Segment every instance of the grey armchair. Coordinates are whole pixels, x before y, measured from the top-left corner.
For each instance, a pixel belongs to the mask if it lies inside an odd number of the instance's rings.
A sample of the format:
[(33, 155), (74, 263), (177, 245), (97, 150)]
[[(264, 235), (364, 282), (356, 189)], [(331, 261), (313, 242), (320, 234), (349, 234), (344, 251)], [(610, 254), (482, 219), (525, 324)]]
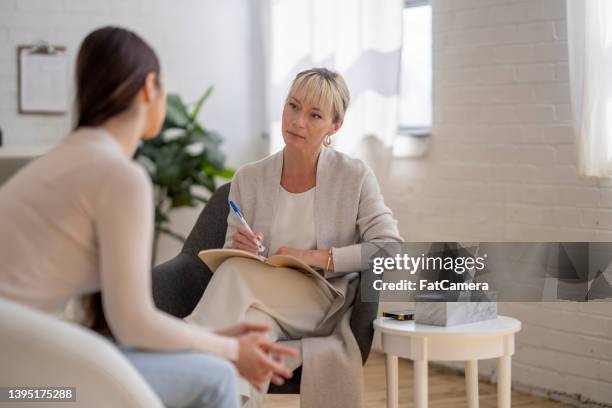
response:
[[(189, 315), (195, 307), (211, 278), (212, 274), (208, 268), (197, 256), (198, 252), (205, 249), (220, 248), (224, 245), (227, 226), (229, 183), (217, 189), (199, 216), (180, 253), (174, 258), (153, 268), (152, 283), (154, 301), (158, 308), (179, 318), (183, 318)], [(355, 338), (359, 346), (364, 365), (369, 354), (373, 336), (373, 321), (377, 316), (378, 302), (362, 302), (359, 288), (354, 302), (350, 325)], [(301, 367), (294, 372), (294, 376), (282, 386), (271, 385), (269, 393), (288, 394), (298, 394), (300, 391)]]

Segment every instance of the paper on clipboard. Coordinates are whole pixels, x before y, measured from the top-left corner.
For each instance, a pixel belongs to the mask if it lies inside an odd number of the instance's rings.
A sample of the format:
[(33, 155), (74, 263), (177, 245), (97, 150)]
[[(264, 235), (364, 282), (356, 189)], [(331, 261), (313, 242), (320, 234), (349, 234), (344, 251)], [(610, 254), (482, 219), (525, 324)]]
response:
[(67, 111), (68, 101), (67, 57), (65, 51), (56, 49), (53, 53), (45, 53), (33, 52), (31, 47), (19, 47), (19, 54), (19, 110), (23, 113), (63, 113)]

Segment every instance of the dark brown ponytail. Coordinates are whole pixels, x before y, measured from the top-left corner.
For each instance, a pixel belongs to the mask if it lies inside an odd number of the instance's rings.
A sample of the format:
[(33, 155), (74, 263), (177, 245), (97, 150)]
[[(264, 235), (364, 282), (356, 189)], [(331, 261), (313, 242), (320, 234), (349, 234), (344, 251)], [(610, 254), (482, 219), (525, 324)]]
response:
[(130, 108), (136, 96), (142, 87), (148, 74), (154, 72), (159, 79), (160, 69), (159, 60), (151, 47), (141, 38), (131, 31), (121, 28), (108, 26), (93, 31), (83, 40), (78, 55), (76, 65), (76, 110), (77, 115), (76, 128), (83, 126), (98, 126), (109, 118)]
[[(82, 42), (76, 62), (76, 128), (84, 126), (99, 126), (108, 119), (130, 108), (136, 96), (142, 87), (148, 74), (154, 72), (159, 79), (160, 67), (158, 59), (152, 48), (136, 34), (123, 28), (109, 26), (98, 29), (90, 33)], [(83, 324), (102, 334), (112, 336), (103, 313), (101, 293), (100, 292), (82, 297)]]

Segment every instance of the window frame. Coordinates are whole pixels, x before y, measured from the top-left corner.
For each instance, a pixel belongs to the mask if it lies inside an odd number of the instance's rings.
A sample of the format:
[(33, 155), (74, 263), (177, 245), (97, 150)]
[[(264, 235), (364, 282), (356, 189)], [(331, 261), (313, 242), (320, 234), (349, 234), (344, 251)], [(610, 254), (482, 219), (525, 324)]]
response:
[[(419, 138), (424, 137), (429, 137), (431, 133), (433, 122), (431, 126), (402, 126), (398, 124), (398, 128), (397, 133), (401, 136), (410, 136)], [(404, 4), (403, 9), (424, 6), (428, 5), (432, 5), (432, 0), (404, 0)], [(401, 85), (402, 73), (400, 68), (400, 83)], [(433, 97), (433, 83), (431, 91)], [(402, 50), (404, 45), (402, 44)], [(433, 54), (431, 59), (433, 60)], [(431, 70), (433, 71), (433, 65)], [(432, 108), (432, 114), (433, 112), (433, 106)], [(401, 55), (400, 60), (401, 62)]]

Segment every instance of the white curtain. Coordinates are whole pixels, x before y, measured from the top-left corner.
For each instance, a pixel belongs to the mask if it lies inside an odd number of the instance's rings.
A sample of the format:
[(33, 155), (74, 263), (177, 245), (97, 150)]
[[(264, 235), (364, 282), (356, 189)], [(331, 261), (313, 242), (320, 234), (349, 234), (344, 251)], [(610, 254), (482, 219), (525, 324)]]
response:
[(351, 95), (351, 103), (342, 128), (332, 139), (335, 149), (359, 156), (365, 145), (372, 146), (371, 140), (375, 139), (374, 145), (390, 147), (397, 130), (400, 57), (402, 37), (402, 0), (261, 0), (261, 19), (264, 30), (263, 36), (266, 72), (266, 109), (267, 125), (270, 137), (270, 153), (275, 152), (284, 146), (280, 129), (282, 111), (287, 91), (294, 76), (300, 71), (313, 67), (325, 67), (340, 72), (347, 82)]
[(579, 163), (579, 173), (584, 176), (603, 177), (612, 177), (612, 0), (567, 0), (567, 17), (570, 77), (574, 123), (578, 141)]

